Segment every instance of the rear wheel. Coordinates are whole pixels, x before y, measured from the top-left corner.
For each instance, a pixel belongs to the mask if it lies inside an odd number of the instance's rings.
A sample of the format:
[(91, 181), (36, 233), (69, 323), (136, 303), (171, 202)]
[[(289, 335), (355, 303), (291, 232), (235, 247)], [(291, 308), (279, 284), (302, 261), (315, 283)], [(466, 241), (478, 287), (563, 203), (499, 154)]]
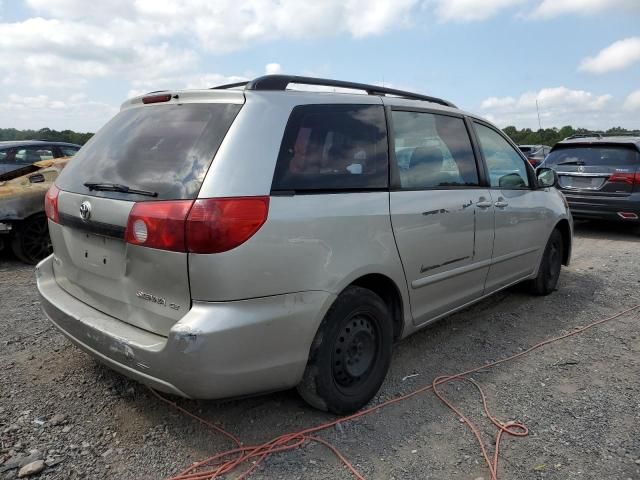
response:
[(554, 229), (547, 243), (538, 271), (537, 277), (530, 282), (530, 289), (533, 294), (538, 295), (548, 295), (556, 289), (560, 274), (563, 256), (564, 248), (562, 236), (558, 229)]
[(298, 386), (299, 393), (308, 403), (319, 409), (339, 414), (346, 414), (357, 410), (366, 404), (376, 394), (385, 377), (390, 364), (393, 335), (391, 319), (387, 306), (380, 297), (368, 289), (353, 286), (347, 288), (337, 299), (322, 321), (311, 348), (309, 360), (302, 381)]
[(43, 214), (36, 214), (22, 221), (16, 228), (13, 234), (12, 243), (12, 249), (15, 255), (25, 263), (34, 264), (51, 254), (52, 248), (48, 230), (47, 217)]

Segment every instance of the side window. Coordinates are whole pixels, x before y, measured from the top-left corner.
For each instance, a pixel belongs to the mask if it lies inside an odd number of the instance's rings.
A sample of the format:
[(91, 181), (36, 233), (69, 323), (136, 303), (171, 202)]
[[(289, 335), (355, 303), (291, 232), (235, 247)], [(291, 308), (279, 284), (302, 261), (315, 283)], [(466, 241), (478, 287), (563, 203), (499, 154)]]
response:
[(305, 105), (294, 108), (286, 127), (277, 163), (272, 186), (272, 190), (291, 190), (298, 191), (387, 188), (388, 182), (388, 157), (387, 138), (384, 111), (382, 106), (335, 104), (337, 105)]
[(412, 189), (479, 186), (477, 167), (469, 136), (463, 119), (451, 116), (427, 113), (402, 111), (392, 111), (395, 149), (395, 155), (401, 188)]
[(9, 150), (5, 149), (4, 150), (0, 150), (0, 163), (7, 163), (8, 161), (8, 154)]
[(53, 159), (54, 156), (52, 148), (43, 146), (38, 146), (36, 147), (32, 147), (18, 148), (15, 155), (15, 162), (18, 164), (22, 164), (27, 165), (43, 160)]
[(484, 125), (474, 122), (475, 127), (481, 149), (489, 171), (490, 183), (492, 187), (509, 188), (525, 188), (529, 187), (529, 182), (527, 168), (525, 162), (512, 146), (496, 131)]
[(78, 152), (79, 149), (77, 147), (61, 146), (59, 147), (64, 157), (70, 157), (74, 155)]

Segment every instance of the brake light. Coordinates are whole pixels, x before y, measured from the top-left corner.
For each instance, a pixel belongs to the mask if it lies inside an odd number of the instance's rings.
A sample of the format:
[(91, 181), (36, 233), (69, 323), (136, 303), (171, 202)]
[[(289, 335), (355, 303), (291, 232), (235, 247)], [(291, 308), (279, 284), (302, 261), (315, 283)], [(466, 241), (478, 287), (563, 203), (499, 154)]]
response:
[(52, 221), (59, 224), (58, 198), (60, 190), (53, 183), (47, 191), (45, 195), (44, 206), (46, 216)]
[(183, 200), (181, 201), (165, 201), (143, 202), (136, 203), (130, 212), (125, 233), (125, 241), (132, 244), (158, 249), (182, 252), (186, 251), (185, 232), (185, 220), (193, 202), (192, 200)]
[(171, 94), (161, 94), (159, 95), (154, 95), (143, 97), (142, 101), (144, 105), (145, 104), (157, 103), (166, 102), (170, 100), (171, 98)]
[(626, 183), (630, 185), (640, 185), (640, 172), (633, 173), (619, 172), (611, 175), (608, 180), (609, 182), (620, 183)]
[(219, 253), (233, 249), (245, 242), (255, 234), (266, 221), (268, 213), (269, 197), (240, 197), (236, 198), (221, 198), (190, 200), (141, 202), (135, 204), (129, 216), (125, 233), (125, 240), (131, 244), (172, 251), (198, 253)]
[(256, 233), (266, 221), (268, 215), (269, 197), (241, 197), (237, 198), (201, 199), (195, 201), (187, 219), (186, 232), (189, 253), (218, 253), (230, 250), (244, 243)]

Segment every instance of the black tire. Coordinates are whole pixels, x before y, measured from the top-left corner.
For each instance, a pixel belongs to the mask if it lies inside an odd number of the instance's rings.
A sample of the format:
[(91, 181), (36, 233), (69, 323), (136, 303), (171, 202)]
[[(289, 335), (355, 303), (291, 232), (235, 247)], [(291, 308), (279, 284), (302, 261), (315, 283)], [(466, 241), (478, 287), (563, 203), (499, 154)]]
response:
[(544, 251), (538, 271), (537, 277), (530, 282), (530, 291), (535, 295), (543, 296), (552, 293), (557, 287), (561, 269), (564, 250), (563, 238), (559, 230), (555, 228), (550, 236)]
[(392, 321), (387, 306), (377, 294), (365, 288), (350, 286), (341, 293), (325, 316), (312, 343), (309, 359), (301, 382), (297, 388), (302, 398), (315, 408), (341, 415), (356, 411), (370, 401), (379, 389), (387, 373), (391, 358), (393, 335)]
[(44, 214), (36, 214), (24, 220), (17, 225), (13, 233), (12, 244), (12, 249), (15, 255), (22, 261), (29, 264), (35, 264), (52, 253), (52, 247), (49, 235), (47, 219)]

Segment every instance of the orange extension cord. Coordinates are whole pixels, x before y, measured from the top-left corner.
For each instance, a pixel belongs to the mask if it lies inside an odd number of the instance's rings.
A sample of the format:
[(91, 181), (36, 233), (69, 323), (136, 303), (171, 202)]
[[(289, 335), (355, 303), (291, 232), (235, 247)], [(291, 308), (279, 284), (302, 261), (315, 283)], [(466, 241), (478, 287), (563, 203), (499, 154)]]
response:
[[(247, 478), (267, 457), (275, 453), (296, 449), (306, 442), (320, 443), (330, 449), (358, 480), (365, 480), (349, 461), (330, 442), (312, 435), (341, 423), (359, 418), (386, 407), (403, 401), (429, 390), (433, 390), (434, 394), (466, 424), (474, 434), (491, 475), (491, 480), (498, 480), (498, 465), (500, 444), (503, 434), (519, 437), (528, 436), (528, 430), (525, 425), (515, 422), (502, 422), (491, 415), (483, 390), (477, 382), (465, 376), (473, 373), (488, 369), (523, 356), (546, 345), (581, 333), (596, 326), (614, 319), (640, 308), (640, 304), (606, 318), (576, 329), (566, 334), (545, 340), (517, 354), (450, 376), (438, 376), (430, 383), (410, 393), (387, 401), (345, 417), (302, 430), (281, 435), (261, 445), (246, 446), (234, 435), (181, 407), (150, 389), (152, 393), (162, 401), (172, 406), (181, 412), (227, 437), (235, 444), (236, 448), (220, 453), (194, 464), (170, 480), (202, 480), (217, 479), (226, 474), (237, 471), (241, 465), (250, 466), (234, 478), (238, 480)], [(463, 381), (472, 383), (479, 391), (485, 413), (497, 430), (494, 446), (494, 456), (490, 458), (477, 426), (447, 399), (437, 387), (454, 381)]]

